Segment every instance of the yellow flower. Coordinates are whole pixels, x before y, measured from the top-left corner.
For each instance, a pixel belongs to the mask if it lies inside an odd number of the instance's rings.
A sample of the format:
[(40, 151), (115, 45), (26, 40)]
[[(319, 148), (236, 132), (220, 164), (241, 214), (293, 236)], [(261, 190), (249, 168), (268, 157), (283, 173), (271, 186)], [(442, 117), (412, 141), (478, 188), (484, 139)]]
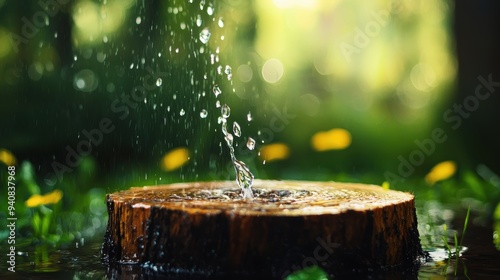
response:
[(381, 186), (383, 189), (388, 190), (390, 189), (390, 183), (386, 181), (384, 181)]
[(163, 156), (162, 161), (162, 168), (167, 171), (172, 171), (181, 167), (185, 164), (186, 164), (189, 159), (189, 150), (185, 147), (180, 147), (172, 150)]
[(318, 132), (313, 135), (311, 139), (311, 144), (314, 150), (319, 151), (335, 150), (344, 149), (350, 146), (351, 142), (351, 134), (345, 129), (337, 128), (322, 132)]
[(26, 206), (31, 208), (41, 206), (41, 205), (54, 204), (60, 201), (63, 195), (62, 191), (57, 189), (53, 191), (44, 195), (35, 194), (30, 197), (25, 203)]
[(4, 165), (11, 166), (16, 164), (16, 159), (13, 154), (9, 151), (5, 149), (0, 149), (0, 162), (2, 162), (6, 164)]
[(428, 184), (432, 185), (439, 181), (447, 179), (453, 176), (456, 172), (456, 163), (453, 161), (446, 161), (439, 163), (433, 167), (429, 173), (425, 176), (425, 179)]
[(260, 150), (260, 158), (265, 161), (268, 162), (278, 160), (283, 160), (289, 157), (290, 152), (289, 148), (286, 144), (280, 143), (273, 143), (275, 144), (264, 145)]

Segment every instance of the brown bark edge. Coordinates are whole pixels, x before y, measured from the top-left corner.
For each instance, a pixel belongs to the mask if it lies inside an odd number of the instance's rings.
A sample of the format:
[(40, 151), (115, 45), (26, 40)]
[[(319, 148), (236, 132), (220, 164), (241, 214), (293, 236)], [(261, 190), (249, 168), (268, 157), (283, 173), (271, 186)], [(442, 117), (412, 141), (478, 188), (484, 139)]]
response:
[[(123, 265), (141, 264), (142, 269), (147, 268), (175, 277), (195, 276), (211, 278), (227, 276), (281, 278), (289, 273), (307, 266), (318, 265), (335, 277), (355, 272), (362, 273), (392, 269), (414, 272), (423, 253), (420, 245), (413, 194), (383, 189), (378, 186), (348, 183), (291, 181), (267, 181), (255, 180), (253, 192), (286, 194), (280, 199), (258, 198), (253, 201), (221, 198), (222, 191), (236, 192), (235, 182), (211, 182), (174, 184), (162, 186), (136, 188), (107, 195), (107, 203), (109, 219), (103, 247), (103, 259), (114, 276), (124, 273)], [(196, 194), (202, 194), (203, 198), (196, 198)]]

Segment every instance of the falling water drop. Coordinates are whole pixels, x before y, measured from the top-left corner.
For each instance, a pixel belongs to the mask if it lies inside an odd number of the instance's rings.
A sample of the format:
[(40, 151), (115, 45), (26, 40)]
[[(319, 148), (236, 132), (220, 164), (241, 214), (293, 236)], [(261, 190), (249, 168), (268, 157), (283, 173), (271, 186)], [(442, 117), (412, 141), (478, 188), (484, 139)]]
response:
[(223, 104), (225, 105), (222, 105), (221, 111), (222, 117), (227, 119), (230, 115), (230, 108), (227, 104)]
[(199, 37), (200, 41), (204, 44), (207, 44), (210, 38), (211, 34), (208, 28), (204, 28), (200, 33)]
[(206, 118), (208, 115), (208, 111), (206, 109), (202, 109), (202, 111), (200, 113), (200, 117), (202, 118)]
[(217, 73), (220, 75), (222, 75), (222, 65), (219, 65), (217, 68)]
[(221, 106), (221, 104), (219, 100), (217, 100), (216, 103), (216, 108), (220, 108)]
[(213, 4), (209, 3), (209, 6), (207, 8), (207, 14), (209, 15), (213, 15), (214, 11), (214, 9)]
[(179, 116), (184, 116), (185, 114), (185, 110), (183, 109), (181, 109), (179, 114), (181, 115)]
[(218, 26), (221, 28), (225, 27), (224, 26), (224, 22), (222, 17), (220, 17), (218, 21)]
[(232, 76), (232, 68), (228, 65), (225, 66), (225, 70), (224, 72), (226, 73), (228, 81), (229, 80), (231, 80)]
[(202, 25), (202, 20), (201, 15), (197, 15), (196, 25), (199, 27)]
[(216, 99), (222, 92), (219, 86), (217, 84), (213, 86), (213, 94), (214, 92)]
[(240, 137), (241, 135), (241, 129), (240, 125), (236, 122), (233, 122), (233, 132), (236, 137)]
[(159, 77), (156, 81), (156, 84), (159, 88), (162, 84), (162, 79), (160, 78)]
[(141, 17), (137, 17), (136, 20), (136, 24), (140, 24), (142, 20)]
[(247, 120), (248, 122), (252, 121), (253, 118), (252, 117), (251, 112), (248, 112), (247, 116)]
[(254, 139), (250, 137), (249, 137), (247, 141), (246, 145), (249, 150), (254, 150), (255, 146), (255, 142), (256, 143)]

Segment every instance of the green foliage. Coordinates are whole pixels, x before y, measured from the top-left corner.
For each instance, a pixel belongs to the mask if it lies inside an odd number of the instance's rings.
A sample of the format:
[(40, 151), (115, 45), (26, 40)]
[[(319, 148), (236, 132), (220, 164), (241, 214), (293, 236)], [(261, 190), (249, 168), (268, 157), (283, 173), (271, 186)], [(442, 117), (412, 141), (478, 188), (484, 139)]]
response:
[(442, 238), (444, 246), (448, 253), (448, 265), (453, 256), (455, 259), (455, 277), (457, 274), (457, 272), (460, 255), (463, 248), (462, 244), (467, 228), (468, 222), (469, 224), (470, 211), (470, 207), (469, 207), (466, 214), (465, 218), (462, 232), (460, 240), (460, 242), (459, 243), (457, 233), (458, 232), (454, 231), (453, 236), (454, 244), (454, 248), (452, 248), (448, 241), (448, 236), (446, 223), (444, 226), (444, 236), (442, 236)]
[(326, 272), (321, 268), (317, 266), (311, 266), (298, 271), (293, 273), (289, 275), (284, 279), (288, 280), (327, 280), (328, 278)]

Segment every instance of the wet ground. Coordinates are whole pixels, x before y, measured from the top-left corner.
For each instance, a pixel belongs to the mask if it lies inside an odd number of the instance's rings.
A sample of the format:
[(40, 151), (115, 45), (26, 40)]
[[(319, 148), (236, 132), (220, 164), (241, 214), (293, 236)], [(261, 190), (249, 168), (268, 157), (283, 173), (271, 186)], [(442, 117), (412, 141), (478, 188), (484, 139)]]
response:
[[(469, 222), (463, 242), (464, 249), (458, 260), (454, 257), (448, 259), (448, 254), (440, 238), (442, 226), (425, 224), (428, 220), (428, 215), (420, 212), (419, 217), (422, 244), (434, 260), (422, 264), (419, 270), (416, 274), (418, 279), (498, 279), (500, 272), (500, 251), (496, 249), (493, 239), (493, 224), (477, 217), (472, 216)], [(109, 279), (110, 271), (114, 271), (115, 279), (119, 277), (115, 270), (109, 270), (101, 263), (100, 250), (102, 239), (99, 233), (94, 240), (82, 240), (58, 249), (53, 249), (41, 246), (37, 246), (27, 243), (18, 245), (16, 260), (16, 273), (7, 271), (6, 260), (7, 244), (1, 244), (0, 249), (2, 253), (0, 258), (1, 264), (0, 279)], [(122, 271), (128, 271), (122, 279), (171, 279), (171, 277), (157, 274), (153, 271), (148, 271), (132, 266), (125, 266)], [(365, 275), (367, 279), (409, 279), (409, 275), (399, 275), (397, 271), (387, 273)], [(451, 226), (455, 228), (448, 228), (448, 240), (453, 243), (453, 233), (455, 229), (461, 234), (464, 219), (463, 215), (452, 219)], [(416, 277), (411, 275), (410, 279)]]

